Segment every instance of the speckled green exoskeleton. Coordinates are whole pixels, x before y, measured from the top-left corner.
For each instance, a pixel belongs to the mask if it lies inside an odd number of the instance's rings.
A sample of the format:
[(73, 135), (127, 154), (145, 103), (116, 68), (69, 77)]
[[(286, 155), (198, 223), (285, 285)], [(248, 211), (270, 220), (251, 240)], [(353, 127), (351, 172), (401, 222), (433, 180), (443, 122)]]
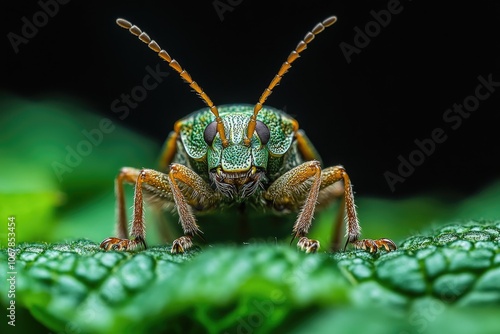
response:
[[(136, 26), (125, 20), (119, 18), (116, 23), (137, 36), (173, 68), (200, 97), (208, 107), (193, 113), (178, 121), (166, 142), (160, 161), (160, 171), (150, 169), (122, 168), (116, 180), (117, 210), (118, 214), (117, 229), (118, 237), (106, 238), (100, 246), (107, 250), (130, 250), (140, 246), (145, 247), (144, 201), (160, 203), (162, 207), (175, 207), (185, 234), (173, 241), (171, 252), (180, 253), (192, 247), (194, 236), (202, 233), (196, 221), (195, 214), (212, 211), (221, 207), (250, 203), (257, 207), (268, 208), (275, 212), (299, 212), (293, 228), (293, 239), (298, 238), (297, 246), (308, 253), (319, 250), (319, 241), (307, 237), (317, 204), (325, 206), (341, 195), (345, 209), (347, 236), (346, 246), (350, 243), (357, 247), (373, 252), (382, 247), (389, 251), (396, 249), (394, 242), (389, 239), (360, 239), (360, 226), (358, 221), (350, 179), (342, 166), (322, 168), (318, 153), (299, 126), (297, 121), (283, 111), (263, 105), (277, 84), (314, 37), (336, 21), (336, 17), (329, 17), (315, 26), (290, 54), (255, 105), (236, 104), (216, 107), (203, 90), (179, 64), (153, 40)], [(134, 216), (129, 237), (127, 229), (123, 186), (125, 182), (135, 184)], [(343, 222), (339, 219), (337, 225)]]

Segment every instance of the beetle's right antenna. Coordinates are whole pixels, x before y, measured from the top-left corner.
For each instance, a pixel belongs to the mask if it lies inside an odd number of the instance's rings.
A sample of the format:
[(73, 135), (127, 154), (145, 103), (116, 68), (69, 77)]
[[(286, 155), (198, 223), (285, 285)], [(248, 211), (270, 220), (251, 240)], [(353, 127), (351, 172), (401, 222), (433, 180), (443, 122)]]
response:
[(126, 20), (119, 17), (115, 22), (121, 27), (129, 30), (129, 32), (136, 36), (142, 41), (148, 45), (148, 47), (157, 53), (159, 57), (166, 61), (180, 76), (199, 96), (207, 105), (216, 118), (217, 126), (217, 131), (219, 134), (224, 147), (228, 147), (228, 141), (226, 137), (222, 120), (219, 115), (217, 107), (216, 107), (208, 96), (198, 84), (194, 81), (192, 79), (188, 72), (184, 70), (178, 62), (174, 59), (153, 40), (144, 32), (140, 28)]
[(243, 142), (248, 147), (250, 144), (250, 138), (252, 137), (255, 130), (257, 115), (262, 108), (264, 103), (267, 99), (276, 85), (278, 85), (284, 75), (290, 68), (293, 62), (300, 57), (300, 53), (306, 49), (308, 44), (313, 40), (316, 35), (322, 32), (325, 28), (330, 26), (337, 21), (337, 16), (331, 16), (319, 23), (309, 32), (305, 36), (298, 44), (296, 48), (290, 53), (286, 61), (282, 65), (280, 69), (266, 89), (265, 89), (254, 108), (253, 114), (250, 119), (247, 129), (247, 135)]

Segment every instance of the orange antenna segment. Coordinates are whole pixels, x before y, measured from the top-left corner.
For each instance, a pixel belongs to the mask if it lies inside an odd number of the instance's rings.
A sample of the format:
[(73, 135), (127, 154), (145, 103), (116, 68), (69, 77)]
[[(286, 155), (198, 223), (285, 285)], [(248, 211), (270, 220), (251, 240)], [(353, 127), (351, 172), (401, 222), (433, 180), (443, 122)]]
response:
[(217, 129), (224, 147), (228, 147), (228, 141), (226, 137), (222, 120), (219, 115), (217, 107), (216, 107), (208, 96), (198, 84), (194, 81), (192, 79), (188, 72), (182, 68), (180, 64), (174, 59), (144, 32), (140, 28), (126, 20), (119, 17), (116, 22), (119, 26), (125, 29), (128, 29), (130, 33), (138, 37), (143, 42), (147, 44), (149, 48), (157, 53), (159, 57), (166, 61), (180, 76), (198, 95), (207, 105), (216, 118), (217, 125)]
[(256, 118), (264, 103), (271, 94), (273, 89), (278, 85), (284, 75), (290, 68), (292, 63), (300, 57), (300, 53), (306, 49), (308, 44), (314, 39), (315, 35), (320, 34), (325, 28), (334, 24), (337, 20), (336, 16), (331, 16), (319, 23), (309, 32), (305, 36), (298, 44), (296, 48), (290, 53), (286, 61), (282, 65), (280, 69), (266, 89), (265, 89), (254, 108), (253, 114), (250, 119), (247, 130), (247, 135), (243, 142), (248, 147), (250, 144), (250, 138), (252, 137), (255, 130), (256, 122)]

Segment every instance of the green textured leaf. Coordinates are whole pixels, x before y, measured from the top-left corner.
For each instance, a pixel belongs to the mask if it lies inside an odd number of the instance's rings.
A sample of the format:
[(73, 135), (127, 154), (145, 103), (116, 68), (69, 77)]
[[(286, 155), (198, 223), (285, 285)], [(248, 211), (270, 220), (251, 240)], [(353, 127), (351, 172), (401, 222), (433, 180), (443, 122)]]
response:
[[(202, 227), (213, 246), (195, 249), (185, 255), (170, 256), (168, 245), (133, 253), (103, 253), (95, 243), (112, 234), (114, 218), (113, 180), (121, 166), (154, 167), (160, 145), (123, 127), (119, 119), (114, 121), (114, 130), (103, 135), (102, 141), (72, 169), (59, 176), (53, 166), (54, 161), (65, 165), (69, 147), (74, 149), (88, 138), (83, 133), (96, 129), (104, 118), (80, 101), (61, 97), (32, 101), (2, 96), (0, 100), (0, 143), (1, 163), (0, 208), (4, 221), (0, 233), (0, 298), (3, 311), (0, 332), (65, 333), (69, 334), (100, 333), (277, 333), (330, 333), (334, 331), (344, 333), (500, 333), (498, 236), (500, 211), (500, 180), (471, 197), (456, 199), (434, 194), (391, 200), (358, 196), (357, 203), (365, 237), (387, 236), (398, 242), (400, 249), (390, 254), (371, 255), (360, 251), (332, 254), (324, 253), (305, 255), (288, 246), (278, 246), (289, 234), (294, 220), (281, 224), (264, 216), (252, 216), (252, 238), (258, 230), (266, 237), (277, 237), (277, 243), (225, 247), (221, 242), (234, 242), (237, 230), (232, 213), (218, 214), (216, 224), (205, 223)], [(16, 327), (7, 326), (8, 280), (7, 216), (16, 216), (16, 297)], [(328, 245), (336, 209), (335, 204), (316, 217), (310, 236)], [(438, 230), (400, 242), (410, 232), (431, 224)], [(494, 220), (489, 222), (440, 226), (463, 217)], [(148, 245), (161, 244), (152, 226), (148, 230)], [(133, 187), (126, 187), (128, 207), (133, 199)], [(51, 242), (65, 240), (77, 240), (83, 237), (89, 239), (56, 244)], [(146, 222), (155, 222), (154, 218), (146, 213)]]
[(365, 303), (367, 299), (385, 306), (403, 306), (407, 307), (420, 298), (432, 298), (451, 304), (457, 304), (462, 306), (491, 305), (500, 305), (500, 223), (469, 223), (448, 225), (439, 229), (429, 236), (414, 236), (405, 240), (397, 251), (382, 256), (374, 262), (370, 254), (356, 253), (340, 253), (334, 255), (340, 266), (352, 282), (357, 285), (358, 293)]
[[(66, 244), (21, 244), (16, 249), (16, 302), (19, 308), (26, 308), (51, 331), (72, 333), (174, 333), (279, 332), (292, 331), (299, 333), (315, 328), (315, 332), (326, 332), (332, 328), (341, 328), (344, 333), (368, 330), (376, 333), (401, 332), (416, 333), (441, 331), (449, 321), (468, 321), (473, 314), (483, 321), (474, 332), (494, 333), (499, 323), (492, 320), (500, 309), (500, 222), (476, 222), (467, 224), (448, 225), (437, 230), (431, 235), (409, 237), (396, 252), (374, 254), (358, 251), (332, 254), (326, 253), (307, 255), (297, 251), (293, 247), (262, 244), (243, 246), (219, 246), (202, 250), (197, 248), (183, 255), (171, 255), (167, 245), (133, 253), (102, 252), (94, 242), (82, 240)], [(0, 254), (0, 280), (6, 281), (8, 253), (4, 248)], [(6, 302), (7, 288), (2, 285), (1, 298)], [(461, 327), (456, 326), (456, 332), (463, 332)], [(356, 322), (359, 317), (367, 321)], [(475, 312), (479, 306), (484, 311)]]

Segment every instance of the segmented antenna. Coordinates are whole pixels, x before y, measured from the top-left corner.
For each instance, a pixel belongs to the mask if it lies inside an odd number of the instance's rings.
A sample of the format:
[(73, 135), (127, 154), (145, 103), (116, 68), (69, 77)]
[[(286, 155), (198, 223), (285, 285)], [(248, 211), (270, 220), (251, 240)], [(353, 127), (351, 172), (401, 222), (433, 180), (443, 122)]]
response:
[(147, 44), (149, 48), (157, 53), (159, 57), (166, 61), (180, 76), (199, 96), (207, 105), (216, 118), (217, 126), (217, 131), (219, 134), (224, 147), (228, 147), (228, 141), (226, 137), (222, 120), (219, 115), (217, 107), (216, 107), (208, 96), (198, 84), (194, 81), (192, 79), (188, 72), (184, 70), (181, 66), (175, 59), (171, 58), (169, 54), (157, 44), (157, 42), (153, 40), (144, 32), (140, 28), (126, 20), (119, 17), (116, 22), (119, 26), (125, 29), (128, 29), (130, 33), (138, 37), (143, 42)]
[(254, 108), (254, 112), (250, 119), (247, 130), (247, 135), (243, 142), (248, 147), (250, 144), (250, 138), (252, 137), (255, 130), (256, 122), (256, 118), (264, 103), (272, 92), (276, 85), (278, 85), (284, 75), (290, 68), (293, 62), (300, 57), (300, 53), (306, 49), (308, 44), (313, 40), (316, 35), (322, 32), (325, 28), (330, 26), (336, 22), (337, 20), (336, 16), (331, 16), (319, 23), (309, 32), (305, 36), (298, 44), (296, 48), (290, 53), (286, 61), (282, 65), (280, 69), (266, 89), (265, 89)]

